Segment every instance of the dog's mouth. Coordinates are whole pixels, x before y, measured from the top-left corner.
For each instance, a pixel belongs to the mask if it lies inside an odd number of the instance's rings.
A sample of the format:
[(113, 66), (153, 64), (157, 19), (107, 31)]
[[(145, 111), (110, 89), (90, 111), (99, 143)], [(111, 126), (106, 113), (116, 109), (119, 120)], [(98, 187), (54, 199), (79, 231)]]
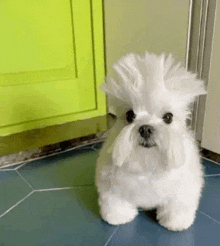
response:
[(155, 142), (151, 140), (152, 141), (145, 141), (140, 143), (141, 146), (147, 148), (155, 147), (156, 145), (156, 143)]

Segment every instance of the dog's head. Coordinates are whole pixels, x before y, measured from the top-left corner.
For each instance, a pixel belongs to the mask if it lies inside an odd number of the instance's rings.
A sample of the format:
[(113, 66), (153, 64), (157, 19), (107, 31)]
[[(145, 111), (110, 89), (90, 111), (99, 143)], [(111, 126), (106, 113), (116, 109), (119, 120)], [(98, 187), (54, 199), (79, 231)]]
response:
[(147, 151), (152, 154), (158, 153), (162, 156), (164, 155), (173, 166), (184, 161), (183, 139), (186, 132), (186, 120), (190, 113), (190, 106), (197, 96), (206, 93), (203, 81), (197, 79), (195, 74), (189, 72), (179, 64), (175, 64), (171, 54), (166, 58), (164, 54), (158, 56), (154, 54), (150, 54), (146, 52), (144, 56), (140, 56), (136, 54), (130, 54), (120, 59), (113, 67), (118, 75), (116, 79), (111, 78), (107, 78), (106, 82), (102, 87), (109, 97), (109, 104), (114, 107), (118, 120), (122, 122), (123, 127), (114, 144), (114, 149), (113, 154), (118, 165), (122, 165), (125, 160), (134, 152), (142, 152)]

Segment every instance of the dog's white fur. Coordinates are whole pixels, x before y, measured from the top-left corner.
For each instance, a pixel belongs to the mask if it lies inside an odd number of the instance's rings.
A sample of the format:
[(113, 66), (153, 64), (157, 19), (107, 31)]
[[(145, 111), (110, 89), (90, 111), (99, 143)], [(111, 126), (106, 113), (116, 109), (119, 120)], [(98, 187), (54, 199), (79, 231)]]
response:
[[(204, 181), (202, 168), (200, 161), (199, 152), (191, 132), (187, 129), (186, 120), (190, 114), (189, 105), (200, 95), (206, 93), (203, 81), (197, 79), (195, 74), (189, 72), (179, 64), (175, 64), (171, 54), (167, 57), (163, 54), (159, 56), (146, 52), (143, 57), (136, 54), (129, 54), (118, 61), (113, 67), (118, 75), (116, 79), (108, 78), (102, 87), (109, 97), (109, 102), (115, 109), (117, 116), (117, 121), (109, 133), (107, 140), (100, 152), (96, 168), (96, 185), (98, 189), (100, 210), (102, 218), (109, 223), (115, 225), (123, 224), (132, 221), (138, 213), (138, 206), (147, 209), (157, 208), (157, 220), (161, 225), (170, 230), (179, 231), (189, 228), (194, 221)], [(137, 130), (143, 125), (149, 125), (154, 128), (153, 137), (156, 146), (148, 148), (140, 145), (144, 141)], [(133, 122), (129, 124), (126, 120), (125, 114), (131, 108), (136, 116)], [(163, 120), (163, 115), (170, 111), (173, 115), (173, 122), (167, 125)]]

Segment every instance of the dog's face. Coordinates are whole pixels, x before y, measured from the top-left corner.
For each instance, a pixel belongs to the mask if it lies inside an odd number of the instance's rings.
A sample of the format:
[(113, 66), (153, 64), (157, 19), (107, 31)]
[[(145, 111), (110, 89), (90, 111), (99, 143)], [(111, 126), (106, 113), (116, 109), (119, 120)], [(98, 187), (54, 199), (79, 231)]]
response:
[(125, 160), (133, 155), (146, 151), (152, 156), (157, 153), (173, 163), (183, 160), (184, 156), (183, 145), (183, 139), (186, 132), (186, 120), (189, 115), (189, 106), (198, 95), (205, 93), (203, 82), (196, 79), (195, 75), (186, 71), (186, 69), (180, 67), (180, 65), (174, 65), (171, 55), (166, 60), (164, 55), (160, 56), (146, 53), (143, 58), (137, 55), (131, 54), (121, 59), (114, 67), (119, 76), (117, 80), (110, 78), (103, 87), (104, 91), (110, 96), (109, 103), (114, 106), (119, 121), (121, 121), (122, 128), (114, 144), (114, 156), (118, 165), (122, 165)]
[(183, 124), (182, 119), (178, 119), (178, 115), (174, 115), (174, 110), (161, 110), (162, 112), (150, 114), (147, 110), (144, 115), (142, 111), (142, 114), (137, 114), (131, 109), (126, 112), (125, 117), (127, 124), (132, 125), (133, 123), (133, 127), (131, 130), (134, 136), (133, 141), (137, 141), (137, 145), (139, 145), (145, 148), (160, 147), (162, 140), (166, 145), (169, 139), (169, 135), (177, 131), (183, 130), (184, 128)]
[(127, 109), (120, 115), (118, 119), (123, 127), (115, 142), (115, 148), (114, 155), (117, 160), (120, 155), (121, 157), (119, 164), (120, 166), (126, 158), (131, 158), (131, 156), (137, 156), (134, 158), (142, 158), (145, 154), (154, 158), (156, 155), (160, 155), (164, 162), (169, 162), (169, 166), (176, 166), (177, 161), (183, 163), (185, 156), (183, 148), (183, 143), (184, 135), (187, 130), (186, 123), (186, 119), (189, 113), (186, 109), (178, 107), (178, 103), (174, 104), (170, 104), (169, 96), (164, 95), (156, 100), (153, 96), (148, 100), (148, 104), (140, 110), (140, 108), (133, 108)]
[[(143, 96), (147, 97), (143, 100), (141, 97), (139, 103), (135, 105), (131, 108), (129, 110), (125, 109), (120, 118), (123, 119), (126, 125), (132, 125), (128, 128), (132, 131), (133, 139), (132, 141), (136, 141), (141, 146), (146, 148), (157, 147), (162, 147), (162, 145), (167, 145), (171, 137), (171, 135), (178, 134), (186, 130), (186, 119), (189, 115), (189, 111), (184, 107), (180, 106), (178, 102), (176, 97), (169, 92), (164, 90), (162, 94), (158, 93), (151, 94), (147, 94), (152, 92), (150, 91)], [(141, 101), (144, 101), (145, 106), (141, 104)], [(176, 100), (177, 102), (173, 101)]]

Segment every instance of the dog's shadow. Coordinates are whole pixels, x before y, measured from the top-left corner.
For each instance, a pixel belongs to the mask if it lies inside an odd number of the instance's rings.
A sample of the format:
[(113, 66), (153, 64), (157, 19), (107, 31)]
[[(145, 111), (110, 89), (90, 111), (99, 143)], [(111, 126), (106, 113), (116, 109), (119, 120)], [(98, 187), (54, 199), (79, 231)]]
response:
[(95, 187), (93, 186), (84, 186), (84, 188), (82, 189), (76, 190), (76, 197), (78, 201), (85, 210), (86, 210), (95, 216), (100, 218), (99, 208), (98, 203), (98, 194)]
[(151, 209), (153, 210), (144, 210), (144, 214), (145, 214), (147, 218), (153, 222), (156, 222), (157, 224), (158, 221), (156, 217), (157, 216), (156, 211), (158, 210), (155, 209)]
[[(93, 185), (93, 187), (85, 187), (85, 189), (81, 190), (78, 192), (76, 194), (78, 202), (80, 202), (84, 209), (88, 211), (98, 218), (101, 219), (98, 202), (98, 194), (96, 189)], [(147, 218), (153, 222), (156, 223), (158, 222), (156, 218), (156, 209), (149, 210), (145, 210), (141, 209), (138, 211), (144, 213)]]

